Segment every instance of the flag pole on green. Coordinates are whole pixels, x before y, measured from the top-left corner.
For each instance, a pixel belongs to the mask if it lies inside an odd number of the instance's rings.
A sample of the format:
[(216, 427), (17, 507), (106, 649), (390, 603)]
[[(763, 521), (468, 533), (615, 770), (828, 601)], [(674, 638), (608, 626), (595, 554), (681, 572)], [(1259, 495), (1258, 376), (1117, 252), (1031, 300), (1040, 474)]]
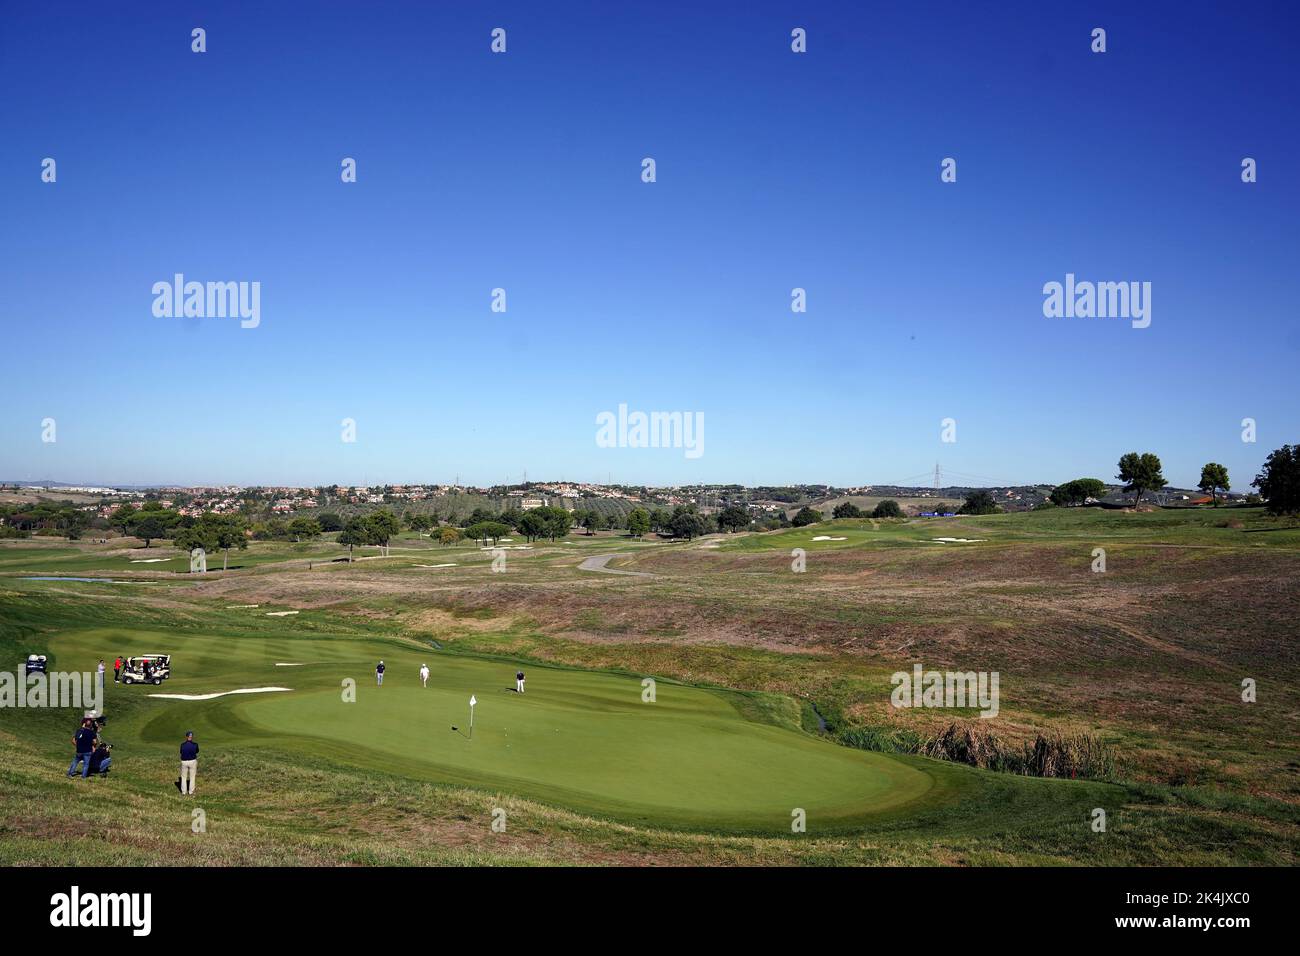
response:
[(469, 736), (472, 740), (474, 712), (474, 708), (477, 702), (475, 696), (472, 694), (469, 702), (470, 710)]

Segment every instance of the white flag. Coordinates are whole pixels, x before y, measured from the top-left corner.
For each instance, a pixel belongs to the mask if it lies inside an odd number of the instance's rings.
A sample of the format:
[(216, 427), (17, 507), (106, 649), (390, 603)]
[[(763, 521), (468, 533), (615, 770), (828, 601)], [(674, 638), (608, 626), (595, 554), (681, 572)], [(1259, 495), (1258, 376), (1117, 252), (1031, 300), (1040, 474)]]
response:
[(475, 696), (472, 694), (469, 703), (471, 707), (475, 706), (477, 702)]

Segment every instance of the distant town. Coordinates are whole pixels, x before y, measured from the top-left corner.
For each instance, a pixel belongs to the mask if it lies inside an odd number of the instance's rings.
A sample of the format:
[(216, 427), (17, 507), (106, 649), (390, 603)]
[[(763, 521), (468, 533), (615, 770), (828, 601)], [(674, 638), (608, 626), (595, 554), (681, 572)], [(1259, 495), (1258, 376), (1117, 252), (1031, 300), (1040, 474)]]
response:
[[(158, 505), (189, 518), (209, 514), (272, 518), (315, 517), (331, 511), (345, 516), (386, 506), (401, 514), (423, 514), (452, 524), (478, 507), (507, 512), (554, 506), (573, 512), (592, 511), (614, 517), (639, 508), (689, 508), (705, 515), (737, 507), (751, 512), (756, 519), (778, 519), (805, 506), (832, 508), (844, 502), (886, 499), (898, 499), (905, 514), (919, 515), (936, 512), (943, 503), (960, 503), (976, 486), (953, 485), (940, 488), (890, 485), (832, 486), (823, 484), (749, 487), (737, 484), (653, 487), (590, 483), (541, 481), (488, 487), (452, 484), (388, 484), (380, 485), (136, 487), (88, 486), (46, 482), (0, 482), (0, 496), (13, 505), (24, 497), (69, 503), (92, 519), (108, 520), (121, 505)], [(1042, 484), (985, 488), (1002, 511), (1026, 511), (1048, 504), (1054, 485)], [(1165, 488), (1148, 494), (1146, 501), (1163, 507), (1209, 503), (1210, 497), (1196, 490)], [(1101, 504), (1124, 505), (1127, 497), (1118, 483), (1096, 500)], [(1243, 500), (1246, 495), (1222, 494), (1220, 501)]]

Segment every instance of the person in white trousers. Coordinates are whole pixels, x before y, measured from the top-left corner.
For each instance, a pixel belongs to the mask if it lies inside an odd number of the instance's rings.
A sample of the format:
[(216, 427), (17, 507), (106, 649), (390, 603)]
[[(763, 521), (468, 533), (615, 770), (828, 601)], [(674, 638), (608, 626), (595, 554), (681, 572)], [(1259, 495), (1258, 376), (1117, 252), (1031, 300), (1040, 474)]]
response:
[(427, 687), (427, 682), (430, 672), (426, 664), (423, 663), (419, 671), (423, 686)]
[(524, 694), (524, 688), (525, 676), (523, 670), (518, 670), (516, 676), (516, 689), (517, 693)]
[(185, 741), (180, 745), (180, 791), (182, 795), (188, 794), (192, 796), (195, 791), (195, 782), (197, 767), (197, 759), (199, 748), (194, 739), (194, 735), (192, 731), (186, 733)]

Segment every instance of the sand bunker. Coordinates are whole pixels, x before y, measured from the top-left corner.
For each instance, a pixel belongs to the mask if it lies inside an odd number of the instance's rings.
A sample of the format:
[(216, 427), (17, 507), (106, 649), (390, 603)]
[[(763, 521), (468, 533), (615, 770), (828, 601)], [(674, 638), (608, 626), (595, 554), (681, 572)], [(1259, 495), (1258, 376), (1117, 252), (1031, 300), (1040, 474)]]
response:
[(945, 543), (969, 543), (983, 541), (987, 539), (973, 539), (950, 537), (940, 537), (932, 539), (932, 540)]
[(264, 687), (260, 688), (247, 688), (201, 695), (169, 694), (149, 694), (153, 698), (195, 701), (209, 700), (231, 695), (276, 692), (290, 692), (292, 688), (280, 687)]
[(270, 612), (266, 612), (266, 616), (274, 616), (279, 617), (299, 614), (300, 612), (296, 610), (289, 610), (291, 611)]
[(419, 564), (413, 565), (413, 567), (427, 569), (434, 569), (458, 566), (456, 563), (445, 563), (443, 564), (430, 565), (424, 564)]
[(164, 562), (173, 559), (167, 558), (151, 558), (149, 559), (131, 559), (130, 563), (153, 563)]
[(249, 605), (237, 605), (227, 606), (227, 609), (255, 609), (261, 606), (257, 604), (251, 604)]
[(848, 539), (845, 537), (836, 537), (825, 535), (814, 536), (813, 541), (844, 541)]

